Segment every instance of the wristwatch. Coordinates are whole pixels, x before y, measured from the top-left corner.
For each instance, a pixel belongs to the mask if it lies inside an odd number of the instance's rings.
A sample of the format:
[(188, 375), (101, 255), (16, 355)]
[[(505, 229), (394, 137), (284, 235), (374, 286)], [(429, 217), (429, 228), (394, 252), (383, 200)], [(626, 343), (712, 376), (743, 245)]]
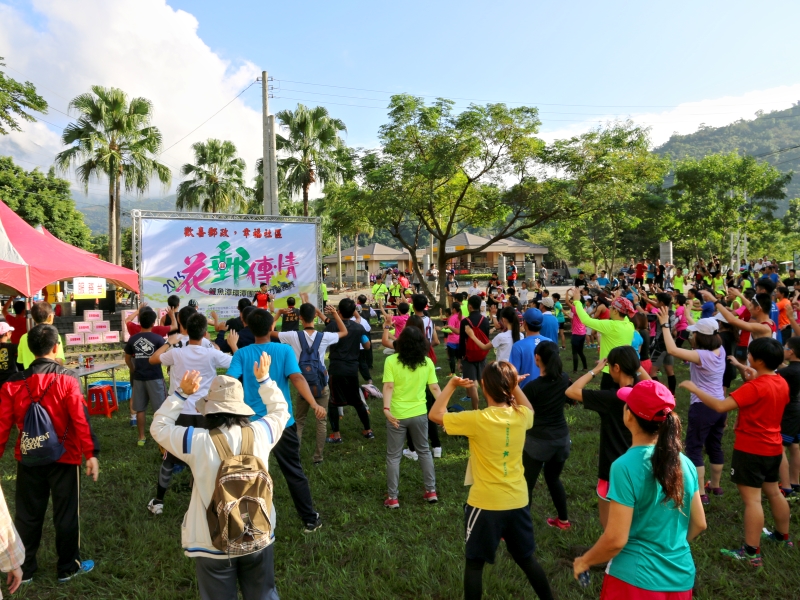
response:
[(670, 327), (668, 323), (662, 323), (661, 326), (663, 328), (668, 328)]
[(588, 373), (589, 374), (590, 374), (592, 378), (594, 378), (596, 374), (595, 374), (593, 370), (589, 370)]

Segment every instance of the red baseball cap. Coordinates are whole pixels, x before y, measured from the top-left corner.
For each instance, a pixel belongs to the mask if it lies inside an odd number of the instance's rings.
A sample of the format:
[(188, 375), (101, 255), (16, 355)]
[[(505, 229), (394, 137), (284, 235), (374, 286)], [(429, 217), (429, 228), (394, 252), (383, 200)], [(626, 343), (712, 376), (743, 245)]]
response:
[(648, 421), (660, 422), (666, 420), (666, 416), (675, 409), (675, 399), (669, 389), (661, 383), (654, 380), (646, 380), (638, 383), (632, 387), (625, 387), (618, 390), (617, 395), (619, 399), (626, 403), (631, 411), (638, 416)]
[(626, 298), (621, 296), (614, 299), (611, 303), (610, 307), (615, 309), (621, 314), (626, 315), (629, 317), (633, 317), (636, 313), (632, 303)]

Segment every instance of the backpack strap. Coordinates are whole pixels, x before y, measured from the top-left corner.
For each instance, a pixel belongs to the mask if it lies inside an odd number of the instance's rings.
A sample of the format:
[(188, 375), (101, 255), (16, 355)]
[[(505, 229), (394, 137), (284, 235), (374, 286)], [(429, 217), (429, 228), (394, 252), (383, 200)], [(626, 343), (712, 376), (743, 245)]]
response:
[[(325, 334), (321, 332), (317, 332), (311, 349), (312, 353), (312, 356), (315, 355), (319, 358), (319, 350)], [(303, 332), (304, 337), (306, 332)]]
[[(58, 374), (55, 374), (53, 378), (50, 382), (46, 387), (38, 399), (34, 398), (33, 394), (30, 389), (28, 381), (28, 378), (23, 376), (23, 380), (25, 384), (28, 394), (32, 402), (37, 404), (41, 402), (44, 398), (48, 392), (51, 386), (55, 383), (58, 378)], [(69, 423), (65, 428), (63, 436), (61, 437), (60, 442), (63, 445), (65, 442), (68, 434), (69, 428)], [(52, 422), (52, 416), (51, 419)]]
[(222, 461), (224, 461), (232, 457), (233, 453), (224, 435), (219, 428), (216, 428), (210, 432), (211, 439)]
[(254, 436), (252, 428), (249, 424), (246, 426), (241, 428), (242, 440), (242, 444), (240, 454), (245, 455), (254, 455)]

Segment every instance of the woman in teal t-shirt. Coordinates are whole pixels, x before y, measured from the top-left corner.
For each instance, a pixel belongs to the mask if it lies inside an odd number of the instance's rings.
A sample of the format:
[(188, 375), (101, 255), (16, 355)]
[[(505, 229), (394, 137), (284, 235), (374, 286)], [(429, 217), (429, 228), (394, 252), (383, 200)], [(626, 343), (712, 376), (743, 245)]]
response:
[(670, 592), (670, 600), (691, 600), (696, 570), (688, 543), (707, 527), (699, 490), (697, 473), (692, 463), (682, 452), (680, 419), (674, 411), (675, 398), (663, 384), (650, 379), (618, 391), (617, 396), (625, 403), (624, 424), (631, 432), (633, 441), (630, 449), (612, 464), (608, 497), (610, 510), (607, 528), (594, 546), (586, 554), (574, 560), (574, 574), (576, 579), (592, 565), (610, 561), (603, 584), (601, 598), (646, 600), (651, 597), (663, 598), (663, 592)]

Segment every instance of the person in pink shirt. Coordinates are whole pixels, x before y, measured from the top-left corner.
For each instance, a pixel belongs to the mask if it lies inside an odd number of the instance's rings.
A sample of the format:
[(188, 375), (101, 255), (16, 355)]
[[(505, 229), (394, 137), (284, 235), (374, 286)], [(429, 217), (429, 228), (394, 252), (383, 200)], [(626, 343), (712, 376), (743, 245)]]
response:
[(384, 323), (391, 322), (395, 330), (393, 338), (397, 340), (404, 329), (409, 318), (410, 305), (405, 302), (400, 302), (397, 309), (398, 315), (390, 316), (384, 309), (382, 305), (379, 306), (383, 317)]
[(681, 294), (676, 294), (675, 301), (677, 306), (675, 311), (676, 325), (676, 338), (675, 342), (677, 347), (681, 349), (684, 342), (688, 341), (688, 334), (687, 330), (688, 326), (688, 322), (686, 316), (687, 309), (685, 305), (687, 300), (685, 296)]
[(573, 365), (573, 370), (576, 374), (578, 370), (578, 358), (580, 357), (584, 370), (588, 369), (586, 358), (584, 354), (584, 349), (587, 332), (586, 326), (582, 322), (578, 316), (573, 303), (573, 299), (569, 290), (565, 299), (567, 304), (571, 311), (571, 345)]
[(447, 334), (445, 341), (451, 376), (456, 375), (456, 368), (457, 360), (456, 355), (459, 345), (459, 339), (460, 325), (462, 317), (459, 302), (454, 302), (451, 309), (445, 309), (447, 317), (445, 327), (441, 330)]

